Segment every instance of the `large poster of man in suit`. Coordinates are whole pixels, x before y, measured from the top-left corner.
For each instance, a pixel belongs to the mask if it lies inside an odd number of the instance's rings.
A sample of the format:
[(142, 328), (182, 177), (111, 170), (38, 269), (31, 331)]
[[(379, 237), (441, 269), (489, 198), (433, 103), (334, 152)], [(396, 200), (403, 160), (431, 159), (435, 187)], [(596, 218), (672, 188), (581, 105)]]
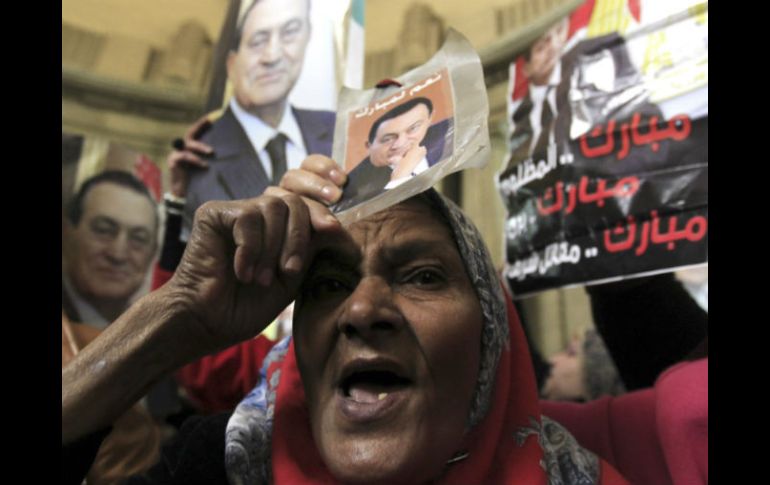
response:
[[(311, 11), (322, 8), (322, 3), (308, 0), (251, 0), (241, 15), (226, 61), (227, 76), (232, 88), (232, 95), (223, 113), (199, 138), (214, 150), (206, 158), (208, 168), (192, 170), (186, 197), (184, 228), (182, 238), (186, 240), (195, 210), (206, 201), (240, 199), (260, 195), (268, 185), (278, 184), (286, 170), (298, 167), (308, 154), (331, 155), (335, 118), (332, 105), (322, 109), (294, 105), (292, 99), (308, 100), (314, 98), (298, 96), (294, 91), (306, 63), (306, 55), (311, 46), (329, 45), (320, 73), (316, 68), (311, 74), (317, 81), (312, 88), (335, 79), (335, 59), (332, 39), (312, 37), (321, 33), (329, 36), (332, 32), (311, 26)], [(327, 99), (334, 105), (334, 96), (314, 95), (315, 99)], [(336, 94), (336, 86), (329, 86), (331, 92)], [(319, 59), (313, 59), (314, 66), (319, 66)]]
[[(522, 295), (550, 288), (644, 274), (707, 262), (708, 99), (707, 95), (707, 25), (696, 9), (642, 2), (615, 4), (592, 0), (547, 29), (511, 66), (509, 154), (497, 178), (508, 213), (506, 225), (506, 275), (515, 293)], [(607, 18), (623, 19), (612, 25)]]

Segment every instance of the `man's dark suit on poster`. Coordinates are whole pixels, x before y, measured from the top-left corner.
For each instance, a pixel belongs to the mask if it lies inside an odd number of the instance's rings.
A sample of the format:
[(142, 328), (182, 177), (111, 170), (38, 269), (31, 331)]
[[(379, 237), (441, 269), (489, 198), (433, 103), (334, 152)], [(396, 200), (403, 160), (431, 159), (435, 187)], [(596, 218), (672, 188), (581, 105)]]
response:
[[(215, 152), (209, 160), (209, 169), (192, 171), (187, 196), (184, 226), (188, 231), (191, 226), (195, 210), (204, 203), (211, 200), (235, 200), (258, 196), (272, 183), (261, 163), (259, 157), (232, 109), (228, 107), (224, 113), (201, 138), (202, 142), (211, 146)], [(335, 112), (306, 110), (291, 108), (302, 134), (303, 140), (308, 155), (313, 154), (331, 155), (335, 118)]]

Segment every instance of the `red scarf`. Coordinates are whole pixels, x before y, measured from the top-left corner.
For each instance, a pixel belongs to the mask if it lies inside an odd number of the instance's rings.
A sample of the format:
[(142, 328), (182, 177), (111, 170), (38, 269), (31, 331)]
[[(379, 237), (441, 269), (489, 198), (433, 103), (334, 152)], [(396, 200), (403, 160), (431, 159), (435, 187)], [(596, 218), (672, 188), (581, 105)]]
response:
[[(541, 414), (534, 374), (528, 349), (518, 317), (511, 302), (508, 298), (507, 309), (511, 340), (509, 348), (503, 350), (496, 373), (496, 385), (491, 408), (482, 422), (471, 430), (460, 449), (469, 451), (469, 457), (449, 466), (437, 483), (444, 484), (520, 484), (545, 485), (549, 482), (547, 473), (541, 465), (545, 453), (538, 442)], [(276, 364), (269, 374), (280, 366), (281, 373), (276, 400), (272, 439), (272, 467), (273, 481), (277, 484), (336, 483), (323, 462), (313, 439), (304, 392), (294, 353), (293, 342), (282, 362)], [(601, 460), (598, 483), (605, 485), (628, 485), (627, 481), (607, 463)], [(517, 436), (525, 437), (522, 447), (517, 444)]]

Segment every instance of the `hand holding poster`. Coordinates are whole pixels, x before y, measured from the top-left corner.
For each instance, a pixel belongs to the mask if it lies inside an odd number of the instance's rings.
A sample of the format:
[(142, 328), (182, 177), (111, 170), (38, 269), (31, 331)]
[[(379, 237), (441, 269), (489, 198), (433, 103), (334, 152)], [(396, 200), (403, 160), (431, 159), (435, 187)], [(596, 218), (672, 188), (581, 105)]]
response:
[(332, 157), (342, 163), (349, 177), (342, 198), (333, 208), (342, 223), (352, 222), (401, 201), (430, 187), (444, 176), (467, 167), (485, 165), (489, 156), (489, 142), (487, 125), (488, 105), (480, 61), (472, 46), (459, 34), (451, 30), (443, 47), (427, 63), (380, 87), (364, 91), (345, 89), (341, 94)]
[(663, 5), (646, 2), (631, 2), (610, 8), (602, 1), (588, 1), (570, 16), (548, 29), (511, 67), (510, 113), (510, 156), (499, 175), (499, 188), (507, 208), (505, 274), (516, 296), (572, 284), (596, 282), (707, 262), (708, 201), (707, 196), (708, 164), (707, 36), (706, 5)]

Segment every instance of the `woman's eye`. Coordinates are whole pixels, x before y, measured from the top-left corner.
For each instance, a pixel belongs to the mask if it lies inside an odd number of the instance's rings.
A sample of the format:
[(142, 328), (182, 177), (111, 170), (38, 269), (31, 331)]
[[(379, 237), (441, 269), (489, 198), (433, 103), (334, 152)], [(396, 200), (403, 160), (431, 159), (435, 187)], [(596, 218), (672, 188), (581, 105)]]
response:
[(444, 278), (441, 274), (434, 270), (421, 270), (412, 274), (408, 279), (410, 283), (425, 287), (436, 286), (444, 282)]
[(311, 282), (308, 289), (311, 297), (316, 299), (327, 298), (331, 296), (342, 294), (349, 292), (349, 286), (343, 281), (339, 279), (327, 277), (319, 278)]

